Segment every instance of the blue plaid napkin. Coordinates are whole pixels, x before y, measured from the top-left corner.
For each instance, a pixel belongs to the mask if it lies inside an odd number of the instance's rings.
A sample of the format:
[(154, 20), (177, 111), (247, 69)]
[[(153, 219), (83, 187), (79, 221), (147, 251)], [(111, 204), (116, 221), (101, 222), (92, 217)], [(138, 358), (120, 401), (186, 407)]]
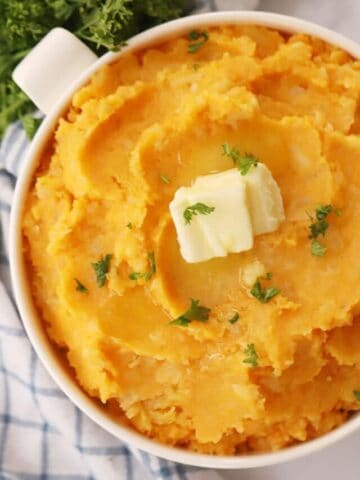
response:
[[(216, 472), (189, 467), (163, 460), (130, 448), (96, 425), (76, 408), (57, 387), (39, 362), (26, 336), (12, 295), (9, 271), (8, 252), (8, 228), (12, 195), (23, 157), (29, 143), (18, 122), (9, 128), (0, 148), (0, 480), (20, 479), (25, 480), (117, 480), (219, 480), (220, 476)], [(197, 0), (197, 12), (235, 8), (247, 9), (256, 8), (257, 0)]]

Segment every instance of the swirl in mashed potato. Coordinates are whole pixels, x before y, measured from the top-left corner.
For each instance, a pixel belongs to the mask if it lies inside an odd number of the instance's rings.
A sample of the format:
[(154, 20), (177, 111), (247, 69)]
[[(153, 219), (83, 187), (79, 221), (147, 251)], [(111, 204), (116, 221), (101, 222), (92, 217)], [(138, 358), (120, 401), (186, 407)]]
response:
[[(360, 102), (360, 64), (343, 51), (305, 35), (290, 35), (254, 26), (210, 28), (208, 40), (195, 52), (188, 53), (189, 39), (184, 36), (143, 51), (128, 54), (97, 72), (75, 95), (45, 151), (26, 202), (23, 224), (25, 255), (33, 297), (51, 339), (63, 349), (81, 387), (108, 407), (116, 405), (135, 429), (159, 441), (206, 453), (223, 454), (273, 450), (319, 436), (344, 422), (360, 405), (355, 393), (360, 390)], [(271, 171), (282, 192), (286, 217), (277, 232), (256, 236), (253, 250), (190, 265), (182, 259), (168, 207), (178, 187), (190, 185), (196, 177), (232, 168), (231, 160), (220, 152), (225, 141), (257, 156)], [(327, 252), (319, 258), (311, 254), (308, 216), (320, 205), (334, 205), (342, 214), (328, 216), (329, 227), (323, 239)], [(265, 272), (272, 272), (272, 281), (282, 292), (264, 304), (250, 294), (252, 282)], [(188, 309), (191, 297), (210, 309), (208, 321), (192, 321), (186, 326), (168, 324)], [(101, 287), (92, 264), (111, 254)], [(244, 362), (250, 346), (256, 354), (256, 362)]]

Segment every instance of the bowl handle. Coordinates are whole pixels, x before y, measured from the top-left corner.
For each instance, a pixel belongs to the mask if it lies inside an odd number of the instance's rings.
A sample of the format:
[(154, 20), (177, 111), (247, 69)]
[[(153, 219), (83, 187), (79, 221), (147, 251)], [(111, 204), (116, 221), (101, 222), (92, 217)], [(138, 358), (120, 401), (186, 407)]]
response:
[(17, 66), (14, 71), (12, 77), (14, 81), (30, 98), (39, 109), (45, 114), (49, 113), (65, 91), (83, 72), (87, 68), (97, 60), (98, 58), (89, 48), (70, 32), (60, 27), (51, 30), (30, 52)]

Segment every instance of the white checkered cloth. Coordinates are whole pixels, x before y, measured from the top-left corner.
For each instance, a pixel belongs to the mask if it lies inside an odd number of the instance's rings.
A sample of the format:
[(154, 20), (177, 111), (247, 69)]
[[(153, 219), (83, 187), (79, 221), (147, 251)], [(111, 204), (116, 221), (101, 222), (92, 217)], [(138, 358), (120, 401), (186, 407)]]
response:
[[(115, 479), (124, 480), (216, 480), (220, 478), (216, 472), (175, 464), (130, 448), (97, 426), (74, 406), (53, 382), (39, 361), (26, 336), (13, 299), (10, 281), (8, 255), (8, 231), (11, 202), (16, 180), (28, 142), (20, 126), (18, 122), (9, 128), (0, 148), (0, 480), (20, 479), (29, 480), (111, 480)], [(231, 8), (244, 9), (255, 8), (257, 0), (210, 0), (198, 2), (198, 12)]]

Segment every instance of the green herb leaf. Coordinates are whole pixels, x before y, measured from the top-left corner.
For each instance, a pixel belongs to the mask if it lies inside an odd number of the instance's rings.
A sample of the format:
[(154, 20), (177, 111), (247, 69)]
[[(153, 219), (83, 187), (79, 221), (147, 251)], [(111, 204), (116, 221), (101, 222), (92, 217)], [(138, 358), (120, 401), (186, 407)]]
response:
[(222, 145), (223, 154), (231, 158), (234, 164), (239, 170), (242, 175), (246, 175), (252, 167), (257, 167), (259, 161), (257, 157), (252, 154), (248, 153), (241, 155), (239, 151), (236, 148), (228, 146), (230, 145), (226, 143)]
[(25, 132), (29, 139), (32, 139), (36, 132), (42, 121), (42, 119), (36, 118), (34, 118), (32, 114), (28, 114), (20, 118)]
[(143, 273), (139, 272), (133, 272), (129, 274), (128, 277), (131, 280), (136, 280), (143, 277), (144, 275)]
[(199, 69), (201, 65), (198, 63), (194, 63), (193, 65), (193, 69), (196, 71)]
[(280, 289), (273, 287), (264, 288), (261, 284), (259, 279), (257, 279), (252, 288), (250, 291), (251, 295), (258, 299), (261, 303), (267, 303), (274, 297), (280, 293)]
[(188, 326), (191, 321), (187, 318), (185, 316), (181, 316), (176, 319), (175, 319), (168, 323), (171, 325), (181, 326), (184, 327)]
[(185, 220), (185, 224), (190, 224), (193, 216), (195, 216), (199, 214), (203, 215), (207, 215), (211, 213), (215, 210), (215, 207), (211, 207), (203, 203), (199, 202), (195, 204), (188, 207), (184, 210), (183, 215)]
[(148, 258), (150, 263), (150, 267), (148, 271), (144, 274), (144, 279), (147, 281), (151, 279), (152, 277), (156, 272), (156, 266), (154, 252), (149, 252), (148, 254)]
[(188, 53), (193, 54), (197, 52), (208, 40), (209, 36), (208, 32), (204, 31), (197, 31), (195, 30), (188, 33), (188, 40), (193, 41), (199, 40), (198, 42), (190, 43), (188, 46)]
[(164, 174), (161, 174), (160, 177), (161, 181), (166, 184), (169, 184), (170, 182), (170, 180), (168, 176)]
[(132, 229), (133, 227), (132, 223), (130, 222), (125, 226), (129, 229)]
[(259, 366), (258, 365), (258, 356), (253, 343), (249, 344), (248, 344), (244, 352), (245, 356), (245, 358), (243, 361), (243, 363), (249, 364), (253, 367)]
[[(8, 125), (15, 120), (20, 120), (28, 113), (36, 111), (36, 107), (16, 85), (10, 77), (15, 66), (46, 33), (55, 27), (61, 26), (67, 29), (79, 37), (100, 55), (109, 50), (116, 50), (125, 43), (126, 39), (145, 29), (163, 22), (180, 16), (187, 7), (185, 0), (28, 0), (0, 0), (0, 138), (2, 137)], [(34, 122), (31, 126), (27, 125), (28, 130), (32, 135), (36, 126)]]
[(321, 206), (316, 209), (316, 219), (319, 221), (323, 220), (327, 217), (329, 213), (333, 211), (333, 206), (329, 204), (330, 205), (325, 205)]
[(311, 243), (311, 252), (313, 256), (320, 257), (324, 256), (324, 255), (326, 252), (327, 248), (321, 243), (317, 240), (313, 240)]
[(133, 272), (129, 274), (128, 278), (132, 280), (137, 280), (143, 277), (145, 281), (149, 281), (156, 272), (156, 266), (154, 252), (148, 252), (148, 257), (150, 264), (149, 270), (146, 272)]
[(85, 294), (89, 292), (89, 290), (76, 278), (74, 279), (76, 283), (76, 290), (80, 292)]
[(200, 301), (190, 298), (190, 306), (188, 310), (183, 314), (177, 318), (168, 323), (172, 325), (187, 326), (192, 320), (197, 320), (201, 322), (207, 322), (209, 318), (209, 315), (211, 311), (209, 308), (199, 305)]
[(239, 313), (237, 312), (229, 319), (229, 323), (231, 324), (235, 324), (240, 318)]
[(353, 394), (356, 400), (360, 401), (360, 390), (355, 390), (354, 389)]
[(325, 236), (326, 232), (329, 228), (329, 224), (327, 220), (328, 215), (332, 212), (339, 216), (339, 210), (328, 204), (319, 206), (315, 211), (315, 219), (313, 216), (309, 215), (312, 222), (309, 227), (310, 233), (308, 238), (312, 239), (311, 246), (311, 252), (313, 256), (322, 257), (326, 252), (326, 247), (321, 243), (317, 239), (320, 235)]
[(110, 263), (112, 256), (111, 254), (107, 254), (106, 256), (101, 258), (98, 262), (95, 262), (91, 264), (95, 272), (96, 276), (96, 280), (97, 284), (100, 288), (104, 286), (106, 281), (108, 270), (109, 272)]

